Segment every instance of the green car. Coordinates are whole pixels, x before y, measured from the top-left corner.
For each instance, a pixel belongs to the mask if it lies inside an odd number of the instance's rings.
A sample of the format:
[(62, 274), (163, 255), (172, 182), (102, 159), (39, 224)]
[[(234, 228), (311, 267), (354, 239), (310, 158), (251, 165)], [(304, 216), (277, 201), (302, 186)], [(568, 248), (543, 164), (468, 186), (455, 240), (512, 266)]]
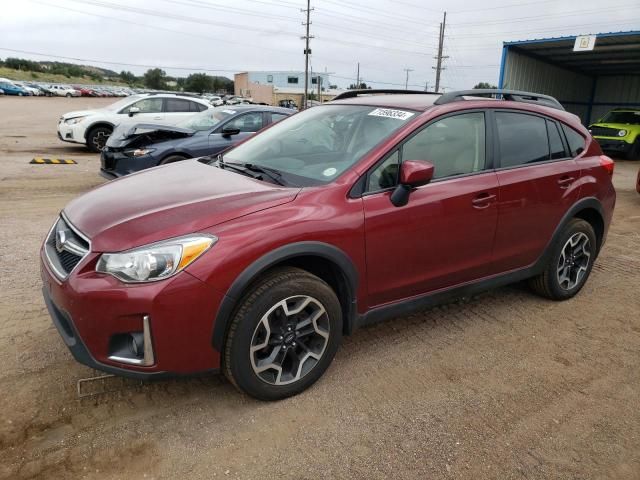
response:
[(624, 108), (616, 108), (607, 113), (604, 117), (588, 127), (593, 136), (599, 143), (603, 151), (615, 155), (620, 155), (626, 158), (632, 159), (636, 159), (640, 158), (640, 109)]

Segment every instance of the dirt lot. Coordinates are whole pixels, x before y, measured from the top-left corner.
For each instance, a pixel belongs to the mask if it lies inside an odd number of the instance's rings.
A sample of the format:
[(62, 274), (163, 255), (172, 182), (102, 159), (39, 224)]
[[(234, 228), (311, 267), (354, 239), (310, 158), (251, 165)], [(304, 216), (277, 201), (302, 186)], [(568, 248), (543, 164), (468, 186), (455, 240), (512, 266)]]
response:
[[(57, 140), (54, 128), (59, 115), (67, 111), (110, 103), (110, 99), (0, 98), (0, 272), (0, 478), (363, 478), (632, 479), (640, 479), (640, 196), (632, 188), (639, 162), (617, 162), (615, 180), (619, 199), (609, 239), (583, 292), (571, 301), (558, 304), (540, 299), (519, 285), (490, 292), (465, 304), (453, 304), (368, 328), (346, 339), (331, 368), (317, 385), (296, 398), (276, 403), (260, 403), (238, 393), (220, 376), (146, 383), (110, 379), (103, 385), (112, 392), (79, 399), (76, 393), (76, 380), (97, 374), (73, 360), (51, 322), (41, 299), (37, 248), (56, 215), (70, 199), (100, 183), (97, 155)], [(28, 165), (35, 154), (77, 159), (78, 165)]]

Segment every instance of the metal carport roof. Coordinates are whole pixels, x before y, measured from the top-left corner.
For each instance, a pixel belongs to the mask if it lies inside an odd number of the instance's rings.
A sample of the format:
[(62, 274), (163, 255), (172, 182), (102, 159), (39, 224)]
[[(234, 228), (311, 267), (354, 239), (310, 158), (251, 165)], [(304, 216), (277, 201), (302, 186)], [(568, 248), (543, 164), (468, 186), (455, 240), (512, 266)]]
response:
[[(608, 75), (627, 75), (640, 74), (640, 31), (628, 31), (593, 34), (596, 38), (595, 46), (592, 51), (573, 52), (573, 48), (577, 36), (571, 36), (542, 39), (504, 42), (503, 54), (508, 49), (530, 56), (544, 62), (591, 76)], [(504, 55), (501, 67), (501, 77), (504, 67)]]

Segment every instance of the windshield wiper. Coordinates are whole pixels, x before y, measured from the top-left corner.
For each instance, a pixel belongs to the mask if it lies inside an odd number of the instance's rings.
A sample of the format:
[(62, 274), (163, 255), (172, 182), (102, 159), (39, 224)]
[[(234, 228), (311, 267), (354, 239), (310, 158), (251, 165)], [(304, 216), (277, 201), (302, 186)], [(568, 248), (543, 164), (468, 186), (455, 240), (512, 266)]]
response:
[[(253, 164), (249, 163), (240, 164), (232, 163), (223, 163), (224, 167), (231, 166), (237, 168), (241, 168), (267, 176), (270, 179), (275, 183), (282, 186), (286, 185), (281, 179), (282, 173), (276, 169), (268, 167)], [(260, 177), (254, 177), (260, 179)]]

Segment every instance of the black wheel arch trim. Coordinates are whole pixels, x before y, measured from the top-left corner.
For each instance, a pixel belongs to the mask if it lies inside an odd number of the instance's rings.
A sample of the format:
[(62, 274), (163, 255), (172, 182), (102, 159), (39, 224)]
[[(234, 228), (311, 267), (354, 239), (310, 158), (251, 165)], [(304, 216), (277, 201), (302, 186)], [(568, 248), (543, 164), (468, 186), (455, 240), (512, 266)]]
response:
[(354, 325), (357, 314), (357, 302), (358, 272), (349, 256), (336, 246), (324, 242), (304, 241), (290, 244), (280, 247), (262, 256), (246, 268), (234, 281), (223, 298), (217, 313), (213, 329), (212, 344), (217, 351), (222, 351), (224, 340), (236, 306), (246, 289), (256, 278), (274, 266), (297, 257), (312, 256), (326, 259), (338, 267), (344, 279), (348, 292), (348, 316), (343, 320), (346, 326), (346, 332), (350, 333)]

